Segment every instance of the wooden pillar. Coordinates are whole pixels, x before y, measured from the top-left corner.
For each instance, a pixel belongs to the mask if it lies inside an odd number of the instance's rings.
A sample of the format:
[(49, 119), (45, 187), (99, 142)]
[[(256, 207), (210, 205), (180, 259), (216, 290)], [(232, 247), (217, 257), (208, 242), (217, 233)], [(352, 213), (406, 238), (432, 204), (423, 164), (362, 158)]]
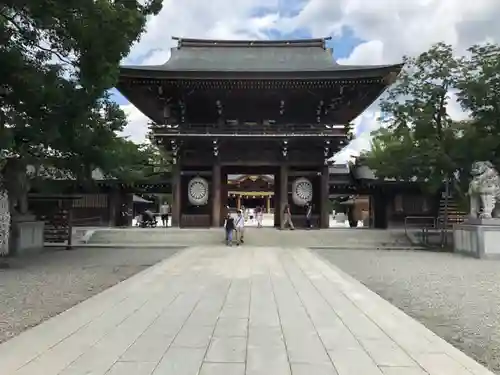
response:
[(329, 228), (329, 215), (330, 211), (329, 196), (329, 170), (328, 165), (322, 166), (321, 173), (320, 200), (321, 204), (320, 211), (320, 228), (325, 229)]
[(236, 206), (237, 210), (240, 210), (241, 206), (241, 195), (237, 194), (236, 199)]
[(266, 198), (266, 213), (270, 213), (270, 197), (269, 194)]
[(120, 192), (117, 187), (113, 186), (108, 196), (108, 226), (112, 227), (119, 226), (120, 224)]
[(125, 209), (127, 214), (125, 218), (126, 223), (124, 224), (128, 227), (132, 226), (133, 219), (135, 214), (134, 209), (133, 198), (134, 194), (132, 193), (128, 193), (124, 195), (125, 200), (124, 203)]
[(374, 228), (379, 229), (387, 229), (388, 225), (387, 210), (387, 203), (386, 205), (387, 200), (385, 195), (383, 192), (377, 191), (374, 195)]
[(172, 165), (172, 203), (171, 207), (172, 213), (172, 227), (180, 227), (181, 211), (181, 173), (180, 166), (177, 160), (177, 164)]
[(220, 227), (221, 205), (221, 167), (219, 163), (215, 162), (213, 166), (212, 173), (212, 227)]
[(65, 204), (67, 213), (68, 235), (66, 248), (67, 250), (71, 250), (73, 245), (72, 246), (73, 228), (73, 200), (69, 200), (65, 202)]
[(228, 211), (227, 207), (229, 206), (228, 181), (228, 176), (226, 172), (222, 166), (221, 169), (221, 220), (220, 225), (223, 225), (225, 218), (227, 215)]
[(280, 210), (280, 228), (284, 230), (284, 216), (283, 214), (285, 207), (288, 203), (288, 167), (285, 163), (280, 166), (280, 177), (279, 181), (280, 185), (280, 205), (275, 208)]

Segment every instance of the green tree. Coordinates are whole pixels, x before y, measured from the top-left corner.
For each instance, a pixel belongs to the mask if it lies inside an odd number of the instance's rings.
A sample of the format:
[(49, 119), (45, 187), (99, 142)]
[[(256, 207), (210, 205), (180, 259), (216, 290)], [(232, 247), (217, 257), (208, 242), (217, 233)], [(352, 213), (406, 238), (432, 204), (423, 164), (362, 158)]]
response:
[[(443, 179), (448, 176), (459, 197), (465, 203), (471, 164), (478, 160), (489, 160), (500, 168), (500, 46), (494, 44), (476, 45), (470, 48), (466, 57), (454, 59), (450, 47), (439, 43), (429, 51), (413, 59), (406, 59), (407, 66), (395, 86), (390, 89), (387, 98), (381, 103), (387, 128), (374, 134), (372, 150), (365, 155), (365, 162), (377, 171), (379, 176), (406, 179), (415, 176), (424, 181), (433, 189), (442, 185)], [(461, 106), (470, 116), (470, 120), (458, 122), (452, 120), (448, 115), (446, 108), (450, 90), (455, 93)]]
[(154, 144), (147, 142), (138, 145), (127, 139), (118, 138), (114, 144), (108, 155), (109, 159), (113, 161), (104, 171), (107, 176), (130, 182), (149, 180), (155, 179), (161, 180), (164, 174), (170, 170), (171, 164), (171, 160), (170, 155)]
[(124, 115), (106, 96), (106, 92), (115, 85), (118, 75), (119, 63), (129, 53), (131, 45), (138, 40), (144, 29), (148, 16), (159, 12), (162, 0), (130, 1), (99, 0), (90, 2), (79, 0), (57, 2), (46, 0), (26, 0), (20, 1), (6, 0), (0, 7), (0, 68), (3, 74), (0, 78), (0, 141), (2, 173), (13, 202), (18, 202), (21, 211), (26, 210), (22, 198), (27, 191), (26, 166), (33, 163), (49, 162), (60, 163), (63, 159), (66, 166), (79, 176), (88, 176), (89, 169), (107, 163), (102, 151), (114, 138), (114, 132), (124, 126)]
[(398, 180), (409, 180), (417, 173), (419, 160), (415, 156), (419, 151), (415, 146), (413, 135), (409, 128), (405, 128), (401, 129), (396, 133), (386, 128), (382, 128), (373, 133), (372, 147), (369, 152), (362, 154), (361, 159), (371, 168), (376, 171), (378, 177), (394, 178)]
[(458, 83), (458, 99), (464, 110), (468, 111), (473, 120), (468, 125), (463, 135), (470, 143), (464, 151), (471, 154), (471, 160), (487, 160), (493, 162), (495, 166), (500, 167), (500, 46), (495, 44), (473, 45), (468, 51), (468, 57), (463, 60), (461, 74)]
[(433, 190), (441, 186), (444, 178), (454, 176), (456, 171), (463, 169), (465, 164), (470, 164), (470, 159), (461, 156), (458, 147), (462, 147), (464, 140), (469, 140), (473, 134), (470, 126), (452, 121), (447, 111), (451, 92), (456, 92), (460, 90), (465, 64), (465, 60), (454, 57), (451, 45), (439, 43), (417, 57), (405, 57), (405, 67), (398, 79), (381, 102), (382, 120), (386, 128), (376, 133), (373, 140), (373, 149), (365, 155), (365, 162), (371, 167), (377, 170), (379, 176), (396, 178), (406, 180), (416, 177), (419, 181), (423, 181)]

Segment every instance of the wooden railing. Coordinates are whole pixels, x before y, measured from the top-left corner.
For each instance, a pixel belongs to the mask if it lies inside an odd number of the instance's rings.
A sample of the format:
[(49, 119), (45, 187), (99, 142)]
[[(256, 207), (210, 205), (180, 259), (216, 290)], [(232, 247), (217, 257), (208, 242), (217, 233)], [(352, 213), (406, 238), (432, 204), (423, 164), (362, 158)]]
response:
[(409, 229), (413, 229), (419, 231), (421, 236), (421, 240), (422, 244), (426, 246), (429, 245), (429, 230), (436, 230), (436, 218), (431, 216), (406, 216), (404, 220), (404, 225), (405, 233), (406, 237), (410, 239), (410, 236), (408, 232)]

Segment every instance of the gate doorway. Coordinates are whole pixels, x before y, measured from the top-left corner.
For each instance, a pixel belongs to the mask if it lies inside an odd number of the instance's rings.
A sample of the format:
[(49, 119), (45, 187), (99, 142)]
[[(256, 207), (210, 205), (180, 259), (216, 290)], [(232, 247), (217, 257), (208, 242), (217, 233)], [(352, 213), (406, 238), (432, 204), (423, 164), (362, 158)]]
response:
[(231, 166), (229, 167), (222, 167), (222, 173), (225, 178), (225, 183), (222, 188), (221, 196), (227, 200), (221, 202), (231, 213), (241, 209), (245, 217), (247, 226), (257, 226), (257, 213), (259, 210), (262, 214), (262, 226), (267, 227), (280, 227), (279, 206), (279, 191), (276, 181), (279, 177), (279, 168), (270, 166), (242, 167)]
[(275, 175), (267, 174), (228, 174), (226, 183), (228, 192), (227, 196), (229, 212), (242, 210), (246, 221), (246, 226), (251, 226), (274, 227), (275, 223), (274, 213), (277, 206), (275, 198), (276, 193), (275, 186)]

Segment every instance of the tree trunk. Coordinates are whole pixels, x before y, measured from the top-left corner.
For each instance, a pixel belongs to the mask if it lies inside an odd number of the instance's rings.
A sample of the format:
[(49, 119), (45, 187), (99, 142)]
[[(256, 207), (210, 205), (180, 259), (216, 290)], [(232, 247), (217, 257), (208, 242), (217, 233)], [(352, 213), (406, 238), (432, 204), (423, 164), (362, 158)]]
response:
[(9, 254), (9, 242), (11, 221), (10, 208), (9, 196), (7, 191), (0, 182), (0, 257), (3, 257)]
[(26, 164), (20, 159), (11, 158), (7, 160), (3, 171), (4, 183), (10, 199), (10, 210), (12, 215), (18, 213), (22, 216), (28, 212), (28, 203), (29, 181), (26, 169)]
[[(10, 158), (6, 162), (0, 176), (0, 210), (0, 230), (3, 235), (3, 244), (0, 245), (2, 257), (8, 255), (12, 255), (16, 252), (15, 248), (19, 234), (17, 225), (13, 224), (14, 218), (20, 215), (25, 215), (28, 211), (28, 200), (29, 182), (27, 174), (26, 165), (22, 159)], [(4, 268), (9, 265), (5, 262), (0, 262), (0, 268)]]

